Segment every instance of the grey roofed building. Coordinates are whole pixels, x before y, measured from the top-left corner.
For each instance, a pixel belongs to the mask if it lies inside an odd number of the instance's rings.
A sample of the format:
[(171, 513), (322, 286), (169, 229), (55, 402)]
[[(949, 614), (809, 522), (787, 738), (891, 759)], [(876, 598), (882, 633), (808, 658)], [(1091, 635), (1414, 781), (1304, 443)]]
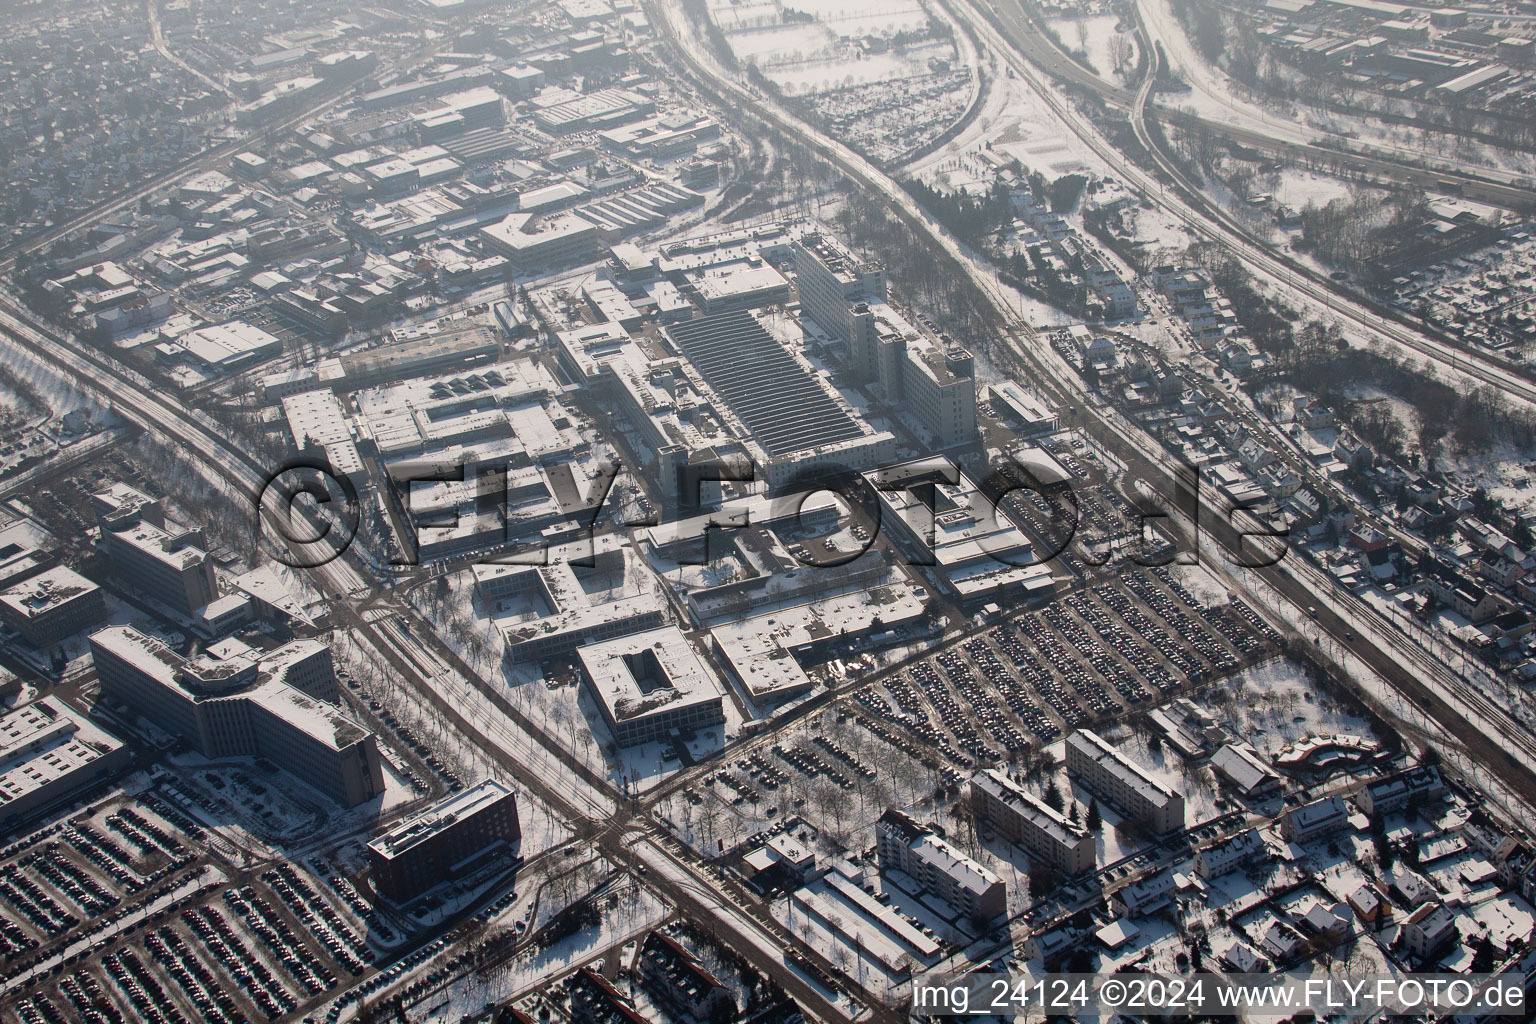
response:
[(667, 331), (713, 389), (720, 393), (770, 455), (781, 455), (798, 450), (841, 442), (860, 436), (859, 426), (829, 397), (824, 386), (807, 374), (749, 312), (736, 310), (672, 325)]
[(1272, 767), (1264, 762), (1248, 744), (1226, 744), (1212, 756), (1211, 763), (1216, 772), (1233, 786), (1243, 796), (1249, 798), (1265, 797), (1280, 792), (1283, 780), (1279, 773)]
[(90, 645), (104, 700), (121, 705), (165, 731), (182, 738), (206, 757), (262, 756), (279, 765), (330, 798), (349, 808), (381, 795), (385, 786), (375, 736), (336, 709), (337, 687), (329, 649), (316, 641), (294, 641), (272, 652), (259, 652), (231, 639), (190, 660), (158, 640), (129, 627), (111, 626), (91, 634)]
[(1117, 748), (1089, 730), (1079, 730), (1067, 738), (1066, 761), (1069, 772), (1083, 784), (1105, 798), (1131, 817), (1145, 821), (1157, 832), (1170, 832), (1184, 828), (1185, 800), (1122, 754)]

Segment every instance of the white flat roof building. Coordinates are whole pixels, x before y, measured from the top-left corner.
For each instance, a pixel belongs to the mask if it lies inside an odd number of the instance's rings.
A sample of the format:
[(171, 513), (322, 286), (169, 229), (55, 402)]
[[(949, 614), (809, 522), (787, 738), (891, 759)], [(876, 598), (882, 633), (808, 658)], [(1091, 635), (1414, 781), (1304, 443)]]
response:
[(0, 620), (20, 634), (26, 642), (39, 649), (43, 649), (100, 620), (105, 614), (104, 597), (96, 584), (65, 566), (56, 566), (0, 591)]
[(487, 245), (506, 256), (520, 268), (525, 269), (567, 261), (596, 250), (599, 238), (597, 225), (569, 211), (535, 219), (535, 215), (524, 210), (507, 215), (499, 221), (480, 229), (480, 234)]
[(827, 596), (791, 607), (773, 609), (738, 621), (722, 623), (711, 628), (712, 652), (745, 689), (752, 701), (761, 705), (789, 699), (807, 691), (813, 685), (795, 656), (814, 658), (827, 647), (867, 638), (878, 623), (882, 631), (918, 622), (928, 611), (923, 593), (893, 571), (885, 583)]
[(229, 371), (278, 355), (282, 350), (281, 339), (256, 326), (238, 320), (206, 327), (184, 334), (176, 344), (197, 363), (212, 370)]
[(674, 731), (685, 732), (723, 723), (723, 688), (678, 628), (666, 626), (580, 647), (575, 651), (582, 665), (584, 684), (620, 746), (629, 746), (666, 738)]
[(339, 398), (329, 390), (314, 390), (282, 398), (282, 406), (295, 447), (302, 450), (312, 442), (323, 449), (333, 471), (350, 479), (360, 480), (366, 477), (366, 471), (352, 434), (345, 411)]
[[(923, 459), (869, 473), (887, 514), (882, 520), (914, 564), (933, 565), (964, 606), (974, 609), (990, 602), (1015, 603), (1044, 597), (1053, 591), (1055, 583), (1050, 567), (1037, 556), (1027, 535), (967, 476), (955, 470), (946, 459)], [(945, 483), (945, 473), (955, 471), (956, 484)]]
[(702, 307), (708, 313), (768, 304), (787, 297), (790, 283), (773, 265), (758, 258), (753, 257), (738, 262), (691, 271), (685, 277), (698, 296)]
[(0, 826), (8, 826), (92, 783), (107, 778), (130, 765), (132, 755), (124, 743), (51, 695), (0, 716)]
[(560, 388), (547, 370), (530, 360), (509, 360), (440, 376), (419, 378), (360, 391), (355, 395), (359, 416), (381, 456), (412, 455), (451, 444), (516, 434), (534, 459), (568, 450), (572, 442), (560, 440), (560, 431), (538, 405)]
[(1009, 380), (988, 386), (987, 392), (995, 411), (1014, 420), (1019, 428), (1020, 436), (1028, 437), (1055, 431), (1059, 422), (1056, 413), (1014, 381)]
[(498, 601), (518, 593), (531, 593), (542, 599), (552, 612), (548, 616), (508, 627), (505, 632), (505, 656), (512, 662), (535, 662), (572, 653), (581, 645), (663, 626), (660, 597), (649, 593), (627, 595), (616, 600), (595, 602), (586, 594), (569, 563), (562, 562), (545, 566), (476, 565), (477, 586), (482, 595)]

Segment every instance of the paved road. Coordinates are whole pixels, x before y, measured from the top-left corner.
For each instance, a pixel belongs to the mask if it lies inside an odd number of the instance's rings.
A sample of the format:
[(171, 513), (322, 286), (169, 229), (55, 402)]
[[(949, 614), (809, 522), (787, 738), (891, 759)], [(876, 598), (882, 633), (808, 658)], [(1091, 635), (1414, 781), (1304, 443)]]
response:
[(1128, 102), (1137, 139), (1176, 187), (1172, 190), (1106, 142), (1092, 126), (1038, 78), (1037, 66), (1054, 73), (1063, 63), (1096, 81), (1100, 81), (1064, 56), (1022, 16), (993, 21), (978, 5), (985, 0), (956, 0), (962, 10), (970, 10), (976, 30), (999, 51), (1012, 69), (1032, 85), (1060, 120), (1116, 172), (1120, 179), (1202, 238), (1216, 241), (1269, 281), (1307, 296), (1370, 338), (1413, 351), (1437, 363), (1452, 379), (1463, 378), (1465, 385), (1488, 384), (1521, 403), (1536, 407), (1536, 384), (1519, 371), (1469, 347), (1451, 345), (1410, 327), (1407, 320), (1393, 311), (1367, 305), (1314, 270), (1281, 253), (1252, 234), (1190, 182), (1149, 131), (1147, 119), (1158, 67), (1155, 49), (1148, 45), (1146, 30), (1139, 27), (1144, 48), (1151, 54), (1144, 79)]
[[(1536, 388), (1522, 372), (1470, 347), (1450, 344), (1409, 327), (1405, 318), (1397, 311), (1363, 305), (1358, 298), (1336, 287), (1326, 276), (1282, 253), (1241, 224), (1185, 175), (1181, 166), (1162, 146), (1160, 137), (1149, 130), (1148, 111), (1161, 66), (1155, 50), (1146, 75), (1137, 91), (1130, 118), (1137, 138), (1163, 172), (1173, 181), (1194, 217), (1187, 216), (1181, 206), (1165, 202), (1165, 206), (1193, 227), (1199, 226), (1210, 237), (1212, 225), (1220, 231), (1221, 239), (1248, 264), (1316, 301), (1328, 304), (1333, 313), (1361, 329), (1385, 336), (1388, 340), (1437, 362), (1453, 374), (1463, 374), (1526, 402), (1536, 401)], [(1150, 38), (1148, 27), (1138, 18), (1138, 30), (1143, 40)]]
[[(1468, 197), (1524, 209), (1536, 207), (1536, 188), (1481, 176), (1484, 172), (1453, 166), (1438, 168), (1412, 166), (1389, 155), (1371, 154), (1359, 143), (1339, 137), (1327, 145), (1276, 137), (1275, 133), (1183, 112), (1159, 111), (1159, 116), (1177, 119), (1217, 136), (1276, 157), (1319, 161), (1404, 184), (1432, 188), (1442, 181), (1456, 182)], [(1116, 86), (1076, 63), (1040, 32), (1015, 0), (977, 0), (1020, 46), (1023, 53), (1036, 67), (1097, 97), (1109, 107), (1129, 111), (1137, 91)]]
[[(653, 823), (635, 819), (633, 807), (603, 808), (583, 790), (594, 783), (579, 772), (551, 778), (533, 770), (526, 758), (504, 748), (484, 723), (471, 722), (440, 690), (440, 680), (426, 678), (373, 624), (354, 623), (361, 640), (381, 651), (423, 697), (435, 701), (461, 732), (575, 826), (578, 833), (610, 860), (643, 876), (670, 900), (726, 934), (759, 969), (772, 976), (813, 1013), (832, 1020), (850, 1017), (826, 990), (783, 959), (783, 950), (797, 948), (797, 941), (755, 908), (746, 908), (733, 899), (730, 889), (700, 868), (696, 857), (658, 833)], [(212, 420), (170, 398), (161, 397), (150, 382), (92, 351), (30, 324), (22, 311), (0, 306), (0, 329), (111, 399), (124, 416), (181, 444), (198, 459), (252, 496), (259, 490), (265, 470), (232, 446)], [(769, 107), (759, 113), (787, 134), (808, 139), (861, 184), (893, 200), (913, 224), (929, 236), (967, 273), (977, 274), (975, 265), (954, 242), (932, 227), (895, 183), (843, 146), (813, 136), (801, 125)], [(1119, 454), (1138, 468), (1151, 468), (1159, 453), (1145, 451), (1146, 438), (1121, 433), (1131, 428), (1109, 411), (1092, 414), (1107, 435), (1122, 435)], [(327, 567), (314, 573), (323, 589), (340, 599), (342, 609), (361, 581), (356, 570)], [(738, 102), (762, 103), (738, 84), (711, 74), (690, 58), (692, 71)], [(1398, 677), (1404, 674), (1401, 662), (1372, 646), (1361, 654), (1378, 666), (1398, 666)], [(899, 1014), (873, 1003), (865, 1010), (874, 1020), (896, 1022)], [(531, 741), (547, 745), (550, 739), (532, 722), (523, 727)], [(675, 32), (666, 16), (651, 5), (652, 24)], [(1025, 325), (1015, 325), (1022, 339), (1040, 342)], [(1311, 593), (1297, 583), (1292, 600), (1305, 601)], [(687, 44), (678, 39), (678, 53), (688, 54)], [(1048, 371), (1062, 387), (1058, 369)]]
[[(923, 216), (907, 193), (896, 182), (842, 144), (817, 132), (724, 72), (670, 20), (669, 6), (652, 0), (647, 5), (652, 26), (670, 35), (676, 52), (689, 72), (706, 78), (727, 101), (752, 105), (755, 114), (818, 152), (865, 189), (883, 195), (910, 226), (963, 271), (1009, 320), (1017, 356), (1037, 370), (1037, 383), (1058, 388), (1067, 397), (1063, 405), (1076, 403), (1098, 436), (1117, 440), (1116, 453), (1135, 475), (1150, 480), (1166, 479), (1167, 453), (1141, 430), (1110, 407), (1097, 407), (1071, 372), (1052, 362), (1050, 347), (1026, 324), (1019, 323), (988, 274), (949, 234)], [(1536, 744), (1510, 717), (1475, 692), (1462, 694), (1453, 674), (1404, 637), (1370, 633), (1350, 630), (1341, 621), (1323, 623), (1339, 650), (1350, 652), (1467, 747), (1472, 756), (1536, 808)], [(1272, 612), (1276, 626), (1288, 631), (1305, 619), (1304, 608), (1319, 602), (1318, 592), (1331, 595), (1336, 589), (1331, 581), (1274, 568), (1256, 571), (1290, 605)], [(1247, 550), (1223, 507), (1206, 502), (1201, 507), (1202, 534), (1230, 554)], [(1252, 597), (1246, 576), (1225, 574), (1229, 588), (1250, 597), (1250, 604), (1268, 609), (1270, 603)], [(1003, 54), (1024, 76), (1033, 79), (1034, 72), (1016, 53)], [(989, 24), (976, 25), (984, 40), (1000, 38)], [(1468, 708), (1495, 723), (1493, 729), (1468, 718)], [(1517, 753), (1487, 743), (1492, 735), (1501, 736)], [(1180, 522), (1186, 539), (1195, 535), (1194, 524)], [(1077, 119), (1063, 109), (1056, 111), (1071, 126)], [(1104, 145), (1087, 129), (1093, 145)], [(1044, 90), (1048, 102), (1062, 102)], [(1112, 154), (1117, 164), (1125, 158)]]
[[(196, 173), (222, 168), (231, 157), (252, 147), (265, 137), (276, 137), (348, 99), (355, 82), (348, 79), (320, 89), (309, 103), (278, 121), (259, 125), (142, 183), (131, 191), (109, 199), (46, 232), (0, 248), (0, 278), (8, 277), (15, 269), (17, 256), (38, 252), (68, 235), (133, 207), (143, 198), (151, 196)], [(379, 76), (395, 70), (402, 70), (451, 45), (455, 38), (448, 32), (375, 71)]]
[[(348, 617), (351, 599), (367, 597), (367, 589), (357, 587), (361, 575), (342, 559), (308, 570), (312, 579), (352, 629), (354, 639), (378, 652), (422, 698), (435, 705), (462, 735), (549, 806), (611, 861), (644, 876), (678, 907), (709, 923), (762, 972), (772, 977), (810, 1011), (825, 1020), (851, 1020), (850, 1015), (802, 971), (785, 964), (781, 950), (796, 948), (796, 937), (779, 931), (761, 906), (746, 907), (710, 885), (696, 867), (697, 855), (678, 845), (631, 841), (630, 832), (653, 832), (652, 823), (634, 820), (638, 805), (621, 805), (615, 815), (612, 798), (589, 771), (575, 768), (545, 731), (503, 702), (497, 709), (524, 727), (527, 739), (557, 752), (557, 761), (541, 761), (509, 748), (492, 733), (505, 724), (494, 720), (472, 722), (440, 678), (431, 678), (376, 625), (359, 616)], [(31, 321), (30, 314), (0, 301), (0, 331), (77, 378), (83, 387), (108, 397), (121, 416), (180, 444), (195, 459), (255, 499), (265, 482), (265, 467), (233, 445), (210, 418), (154, 391), (152, 383), (98, 353)], [(875, 1003), (859, 1011), (859, 1018), (898, 1024), (890, 1009)], [(430, 635), (430, 625), (418, 620), (421, 635)]]

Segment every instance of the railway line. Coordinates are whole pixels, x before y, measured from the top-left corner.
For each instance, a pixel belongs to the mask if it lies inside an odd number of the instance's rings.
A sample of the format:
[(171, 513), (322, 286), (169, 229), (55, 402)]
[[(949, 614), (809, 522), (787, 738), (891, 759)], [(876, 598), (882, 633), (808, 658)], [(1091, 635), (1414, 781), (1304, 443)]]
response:
[[(773, 939), (787, 938), (716, 891), (706, 899), (697, 884), (685, 885), (679, 879), (699, 878), (679, 854), (657, 842), (630, 843), (618, 828), (627, 827), (631, 817), (622, 807), (614, 818), (606, 800), (592, 794), (577, 796), (536, 772), (527, 757), (510, 752), (485, 729), (470, 720), (456, 703), (444, 697), (416, 664), (378, 633), (377, 627), (360, 616), (350, 622), (357, 634), (375, 648), (426, 699), (448, 716), (463, 735), (574, 826), (585, 830), (609, 858), (645, 876), (668, 898), (724, 930), (742, 932), (744, 953), (805, 1004), (828, 1020), (849, 1020), (850, 1016), (813, 982), (764, 954)], [(101, 391), (123, 416), (176, 441), (250, 495), (254, 504), (266, 481), (268, 471), (217, 433), (215, 426), (146, 390), (137, 375), (95, 352), (62, 339), (8, 303), (0, 302), (0, 331)], [(344, 602), (352, 594), (355, 575), (339, 560), (309, 570)], [(891, 1009), (873, 1003), (861, 1019), (898, 1024)], [(531, 728), (529, 742), (539, 742), (543, 731)]]
[(985, 0), (956, 0), (972, 9), (983, 35), (989, 37), (1011, 67), (1033, 85), (1051, 110), (1123, 179), (1197, 235), (1219, 243), (1262, 274), (1328, 307), (1332, 313), (1366, 334), (1422, 355), (1440, 365), (1448, 374), (1493, 387), (1526, 405), (1536, 407), (1536, 382), (1481, 355), (1442, 343), (1404, 326), (1389, 310), (1367, 308), (1311, 269), (1275, 252), (1195, 187), (1165, 153), (1148, 128), (1150, 96), (1155, 91), (1159, 56), (1144, 25), (1137, 25), (1149, 58), (1145, 75), (1129, 101), (1131, 123), (1137, 139), (1174, 184), (1174, 196), (1147, 173), (1107, 143), (1072, 110), (1034, 77), (1033, 65), (1045, 66), (1048, 72), (1065, 62), (1082, 75), (1089, 74), (1053, 48), (1039, 57), (1040, 46), (1051, 46), (1026, 23), (1004, 30), (1001, 20), (978, 8)]
[[(1159, 115), (1199, 127), (1219, 137), (1272, 156), (1330, 162), (1353, 171), (1431, 189), (1443, 180), (1456, 183), (1467, 197), (1525, 209), (1536, 207), (1536, 186), (1488, 179), (1460, 167), (1415, 167), (1385, 154), (1373, 154), (1341, 137), (1323, 142), (1276, 138), (1262, 131), (1179, 111), (1159, 111)], [(1016, 0), (984, 0), (989, 22), (1008, 33), (1021, 54), (1046, 73), (1094, 96), (1108, 107), (1129, 112), (1137, 91), (1109, 83), (1070, 58), (1039, 30)]]
[[(616, 865), (625, 867), (678, 906), (736, 939), (741, 952), (815, 1013), (827, 1019), (897, 1024), (902, 1014), (855, 991), (864, 1004), (851, 1012), (804, 965), (803, 945), (760, 907), (749, 906), (650, 819), (646, 802), (614, 803), (595, 772), (576, 770), (541, 726), (509, 712), (505, 703), (489, 702), (507, 721), (482, 721), (440, 684), (444, 674), (418, 656), (398, 631), (355, 611), (354, 601), (365, 581), (342, 560), (310, 570), (337, 601), (343, 621), (455, 725), (456, 730), (572, 824), (578, 837)], [(106, 355), (58, 333), (16, 305), (0, 299), (0, 330), (103, 396), (122, 416), (174, 441), (256, 503), (271, 471), (230, 440), (208, 416), (156, 391), (154, 384)], [(673, 46), (692, 75), (726, 103), (752, 107), (752, 116), (820, 153), (860, 187), (885, 197), (919, 237), (930, 239), (1003, 312), (1009, 309), (1007, 298), (956, 240), (935, 226), (892, 178), (842, 144), (816, 134), (744, 85), (707, 67), (692, 51), (664, 0), (645, 0), (652, 24), (673, 35)], [(1464, 740), (1484, 722), (1506, 742), (1495, 770), (1515, 780), (1524, 795), (1536, 794), (1536, 741), (1523, 728), (1511, 728), (1502, 709), (1412, 644), (1338, 641), (1384, 675), (1395, 665), (1394, 685), (1408, 686), (1412, 672), (1425, 675), (1416, 700), (1441, 705), (1435, 717), (1457, 718), (1447, 726)], [(1095, 409), (1081, 385), (1033, 328), (1009, 314), (1009, 331), (1019, 359), (1039, 368), (1042, 386), (1085, 409), (1084, 418), (1116, 439), (1122, 456), (1136, 472), (1149, 472), (1167, 458), (1155, 441), (1111, 408)], [(1332, 585), (1308, 572), (1276, 572), (1274, 584), (1293, 604)], [(1156, 79), (1153, 65), (1132, 100), (1133, 121), (1146, 131), (1146, 108)], [(1002, 57), (1039, 87), (1024, 60), (1004, 44), (997, 47)], [(1347, 636), (1347, 614), (1319, 622), (1333, 637)], [(221, 157), (217, 151), (167, 176), (170, 181)], [(1077, 123), (1060, 99), (1041, 90), (1068, 126)], [(493, 697), (476, 674), (450, 664), (448, 668)], [(85, 223), (137, 199), (135, 195), (80, 218)], [(554, 755), (540, 766), (528, 753), (538, 746)], [(526, 735), (527, 744), (509, 740), (510, 725)], [(1536, 389), (1526, 384), (1523, 398), (1536, 404)], [(978, 33), (995, 33), (988, 21), (977, 20)], [(156, 180), (141, 195), (165, 186), (168, 180)], [(784, 958), (787, 951), (801, 958), (799, 968)], [(1104, 146), (1089, 132), (1090, 145)], [(245, 144), (237, 139), (224, 152)], [(313, 108), (293, 120), (313, 116)]]
[[(949, 234), (927, 220), (897, 182), (837, 141), (823, 137), (721, 72), (713, 71), (679, 38), (662, 5), (651, 2), (652, 24), (674, 33), (674, 48), (692, 74), (706, 76), (716, 92), (736, 103), (753, 102), (755, 115), (811, 147), (860, 186), (884, 194), (902, 220), (946, 254), (1005, 315), (1018, 354), (1040, 371), (1043, 382), (1078, 406), (1121, 444), (1120, 452), (1135, 473), (1154, 473), (1167, 457), (1151, 438), (1111, 407), (1096, 408), (1067, 370), (1051, 361), (1050, 349), (1031, 326), (1019, 320), (998, 288)], [(1359, 638), (1340, 619), (1327, 623), (1332, 641), (1370, 667), (1453, 736), (1532, 807), (1536, 805), (1536, 741), (1496, 704), (1466, 686), (1421, 650), (1407, 650), (1408, 641), (1392, 637), (1380, 647), (1369, 638)], [(1292, 631), (1303, 617), (1300, 609), (1317, 600), (1317, 589), (1330, 593), (1333, 584), (1310, 576), (1305, 582), (1280, 569), (1270, 569), (1265, 581), (1293, 606), (1277, 624)], [(1044, 99), (1070, 127), (1077, 121), (1061, 100), (1035, 79), (1033, 69), (985, 22), (977, 26), (985, 41), (988, 33), (1008, 64), (1039, 90)], [(1218, 508), (1209, 507), (1209, 515), (1227, 528), (1211, 531), (1222, 535), (1226, 551), (1242, 551), (1241, 542)], [(1514, 752), (1475, 742), (1490, 735), (1508, 736)], [(1145, 189), (1153, 187), (1139, 169), (1133, 179)], [(1091, 132), (1085, 132), (1091, 145), (1109, 148)], [(1228, 577), (1235, 590), (1247, 591), (1247, 583)], [(1112, 167), (1125, 159), (1110, 151)], [(1375, 614), (1366, 607), (1359, 614)]]
[[(1186, 204), (1197, 212), (1193, 215), (1173, 203), (1164, 205), (1190, 227), (1210, 235), (1209, 224), (1217, 224), (1226, 236), (1223, 240), (1249, 264), (1260, 268), (1272, 278), (1284, 279), (1290, 287), (1330, 307), (1335, 314), (1364, 330), (1377, 332), (1398, 345), (1528, 403), (1536, 403), (1536, 386), (1522, 375), (1493, 363), (1481, 354), (1442, 343), (1400, 325), (1401, 316), (1390, 310), (1362, 308), (1350, 296), (1341, 294), (1319, 272), (1277, 253), (1191, 182), (1149, 128), (1148, 110), (1163, 57), (1160, 48), (1148, 46), (1151, 56), (1147, 73), (1137, 91), (1131, 112), (1131, 123), (1138, 141), (1177, 188)], [(1138, 31), (1144, 40), (1151, 40), (1149, 29), (1138, 19)]]

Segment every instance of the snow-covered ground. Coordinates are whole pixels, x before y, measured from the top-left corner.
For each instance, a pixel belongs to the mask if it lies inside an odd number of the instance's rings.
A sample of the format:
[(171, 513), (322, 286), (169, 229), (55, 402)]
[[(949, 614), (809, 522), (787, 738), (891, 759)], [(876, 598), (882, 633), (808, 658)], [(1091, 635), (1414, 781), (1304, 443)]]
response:
[(1192, 91), (1170, 95), (1163, 101), (1210, 119), (1263, 131), (1272, 137), (1310, 143), (1325, 135), (1353, 140), (1351, 144), (1417, 162), (1429, 162), (1452, 169), (1491, 171), (1503, 179), (1536, 171), (1536, 155), (1486, 145), (1442, 133), (1426, 133), (1423, 129), (1399, 127), (1378, 119), (1294, 106), (1281, 109), (1252, 95), (1218, 66), (1213, 66), (1201, 57), (1173, 14), (1171, 0), (1136, 0), (1155, 38), (1163, 41), (1172, 69), (1192, 86)]
[(930, 16), (924, 5), (913, 0), (782, 0), (783, 9), (808, 13), (820, 23), (826, 24), (838, 34), (846, 36), (883, 35), (919, 30), (925, 26)]
[(739, 61), (754, 63), (777, 85), (791, 95), (811, 94), (868, 82), (891, 81), (929, 72), (929, 59), (953, 61), (959, 56), (953, 40), (937, 39), (914, 46), (889, 47), (867, 45), (863, 40), (920, 33), (928, 27), (931, 15), (923, 4), (909, 0), (888, 5), (870, 0), (786, 0), (782, 3), (711, 3), (710, 13)]
[(888, 82), (929, 73), (929, 59), (946, 60), (954, 57), (953, 46), (945, 42), (908, 48), (901, 53), (890, 52), (870, 55), (841, 45), (796, 59), (787, 59), (768, 68), (767, 75), (790, 95), (813, 94), (835, 89), (880, 82)]
[(1278, 202), (1297, 210), (1312, 204), (1320, 208), (1335, 200), (1347, 201), (1351, 195), (1351, 185), (1328, 175), (1300, 168), (1284, 167), (1276, 175), (1278, 180), (1272, 183), (1271, 193)]
[[(1101, 78), (1116, 85), (1126, 85), (1126, 74), (1134, 71), (1137, 63), (1137, 46), (1134, 33), (1114, 14), (1100, 14), (1077, 18), (1051, 18), (1047, 23), (1068, 50), (1086, 56), (1088, 63)], [(1117, 38), (1124, 39), (1123, 43), (1116, 43)]]
[(521, 998), (534, 988), (546, 986), (629, 940), (661, 924), (671, 913), (666, 904), (646, 889), (622, 880), (593, 896), (598, 902), (600, 922), (596, 927), (584, 928), (544, 949), (532, 944), (504, 965), (487, 972), (473, 971), (423, 1002), (412, 1020), (457, 1024), (464, 1015), (479, 1012), (489, 1003), (500, 1003)]

